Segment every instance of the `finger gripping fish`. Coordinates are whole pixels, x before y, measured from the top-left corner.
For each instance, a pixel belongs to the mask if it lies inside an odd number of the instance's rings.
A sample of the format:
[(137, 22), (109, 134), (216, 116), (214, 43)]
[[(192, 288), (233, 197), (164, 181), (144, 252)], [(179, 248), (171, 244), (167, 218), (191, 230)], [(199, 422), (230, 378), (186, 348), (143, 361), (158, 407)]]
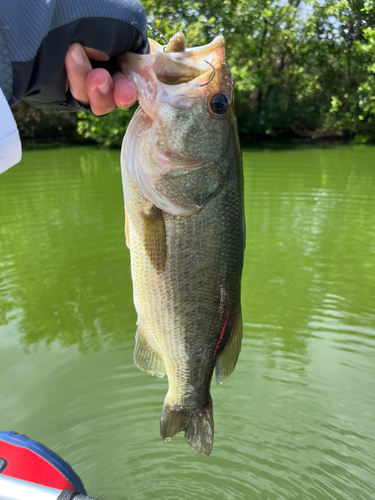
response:
[(188, 49), (183, 34), (176, 34), (165, 49), (151, 40), (151, 55), (128, 54), (120, 59), (121, 70), (137, 85), (140, 105), (128, 128), (124, 139), (121, 158), (125, 205), (126, 240), (130, 251), (135, 306), (139, 317), (134, 358), (138, 368), (158, 377), (168, 376), (169, 388), (161, 414), (160, 429), (162, 438), (169, 441), (177, 432), (184, 431), (191, 450), (208, 456), (212, 450), (214, 430), (210, 382), (215, 369), (217, 385), (232, 373), (238, 359), (242, 336), (240, 290), (245, 234), (244, 224), (242, 164), (233, 101), (233, 80), (225, 57), (223, 37), (217, 37), (209, 45)]

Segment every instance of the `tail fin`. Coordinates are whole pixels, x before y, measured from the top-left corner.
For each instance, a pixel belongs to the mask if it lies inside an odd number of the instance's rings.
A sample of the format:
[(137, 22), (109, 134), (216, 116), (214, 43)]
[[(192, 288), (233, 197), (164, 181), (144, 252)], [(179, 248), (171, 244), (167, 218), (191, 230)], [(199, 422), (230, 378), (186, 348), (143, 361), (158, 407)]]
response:
[(162, 411), (160, 422), (160, 428), (161, 436), (165, 441), (169, 441), (176, 434), (181, 431), (185, 431), (185, 438), (193, 451), (202, 455), (209, 456), (212, 450), (213, 444), (214, 429), (212, 399), (205, 408), (192, 411), (183, 411), (175, 409), (165, 404)]

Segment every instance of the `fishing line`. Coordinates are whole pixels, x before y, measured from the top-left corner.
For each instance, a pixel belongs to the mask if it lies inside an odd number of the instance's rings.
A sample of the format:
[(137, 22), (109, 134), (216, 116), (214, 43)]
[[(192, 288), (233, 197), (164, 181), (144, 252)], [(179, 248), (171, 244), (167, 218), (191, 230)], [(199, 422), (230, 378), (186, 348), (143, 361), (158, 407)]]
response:
[[(151, 33), (154, 33), (155, 35), (166, 43), (166, 45), (168, 44), (168, 40), (164, 37), (162, 33), (155, 28), (148, 24), (147, 26)], [(164, 46), (163, 49), (164, 51)]]

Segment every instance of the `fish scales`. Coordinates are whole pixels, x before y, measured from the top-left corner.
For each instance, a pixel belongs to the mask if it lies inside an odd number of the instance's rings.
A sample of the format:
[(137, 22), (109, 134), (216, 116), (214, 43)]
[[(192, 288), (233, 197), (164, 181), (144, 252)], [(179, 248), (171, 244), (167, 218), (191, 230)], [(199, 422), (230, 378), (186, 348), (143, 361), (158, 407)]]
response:
[[(200, 48), (180, 54), (185, 64), (193, 62), (195, 69), (182, 79), (183, 83), (171, 84), (176, 75), (176, 58), (173, 58), (173, 75), (155, 76), (155, 56), (127, 56), (123, 64), (123, 71), (138, 84), (140, 105), (125, 135), (122, 154), (122, 170), (126, 211), (127, 243), (130, 249), (135, 308), (138, 314), (138, 328), (136, 338), (135, 361), (140, 368), (158, 376), (168, 375), (169, 386), (161, 418), (161, 435), (166, 441), (183, 430), (191, 448), (198, 453), (209, 455), (213, 445), (213, 422), (210, 383), (215, 367), (217, 382), (221, 382), (234, 368), (239, 353), (242, 334), (240, 303), (240, 286), (244, 246), (243, 184), (241, 155), (233, 107), (233, 83), (224, 56), (222, 38), (208, 44), (206, 52)], [(207, 110), (212, 95), (220, 95), (228, 95), (228, 110), (215, 116)], [(208, 54), (212, 54), (212, 64), (217, 66), (212, 82), (208, 84), (207, 65), (201, 61), (202, 70), (195, 62)], [(162, 69), (168, 71), (168, 59), (164, 59)], [(151, 89), (150, 80), (156, 89)]]

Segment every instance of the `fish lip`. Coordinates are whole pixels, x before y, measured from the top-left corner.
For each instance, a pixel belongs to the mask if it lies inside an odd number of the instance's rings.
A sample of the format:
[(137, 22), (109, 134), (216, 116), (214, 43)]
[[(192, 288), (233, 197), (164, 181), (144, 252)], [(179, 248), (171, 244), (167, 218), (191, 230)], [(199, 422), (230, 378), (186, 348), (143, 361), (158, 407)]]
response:
[[(183, 52), (169, 52), (168, 57), (179, 59), (183, 59), (193, 57), (204, 57), (211, 54), (216, 50), (225, 46), (225, 41), (224, 36), (220, 35), (216, 37), (211, 42), (205, 45), (196, 47), (188, 48)], [(156, 51), (149, 54), (138, 54), (130, 52), (120, 56), (120, 57), (130, 61), (140, 60), (144, 60), (153, 58), (157, 52), (163, 51), (163, 46), (154, 41), (151, 45)]]
[[(196, 84), (198, 90), (207, 91), (206, 85), (210, 82), (215, 73), (212, 74), (211, 62), (215, 63), (215, 69), (219, 69), (220, 62), (225, 59), (225, 38), (221, 35), (215, 38), (209, 43), (205, 45), (196, 47), (188, 48), (183, 52), (163, 52), (163, 46), (150, 39), (151, 54), (140, 54), (129, 52), (122, 55), (118, 56), (117, 60), (121, 71), (129, 78), (134, 80), (134, 74), (137, 74), (142, 81), (142, 73), (149, 72), (149, 79), (158, 87), (166, 89), (172, 87), (179, 93), (178, 89), (185, 88), (186, 83), (195, 82), (191, 88)], [(185, 81), (171, 83), (159, 78), (155, 71), (159, 55), (164, 55), (171, 64), (176, 64), (181, 63), (201, 71), (201, 73), (185, 82)], [(147, 85), (145, 80), (144, 85)]]
[[(190, 57), (205, 56), (205, 54), (211, 54), (216, 50), (225, 46), (225, 38), (221, 35), (216, 37), (209, 43), (205, 45), (196, 47), (188, 48), (184, 51), (184, 57)], [(168, 53), (174, 57), (179, 57), (180, 53), (170, 52), (172, 53)]]

